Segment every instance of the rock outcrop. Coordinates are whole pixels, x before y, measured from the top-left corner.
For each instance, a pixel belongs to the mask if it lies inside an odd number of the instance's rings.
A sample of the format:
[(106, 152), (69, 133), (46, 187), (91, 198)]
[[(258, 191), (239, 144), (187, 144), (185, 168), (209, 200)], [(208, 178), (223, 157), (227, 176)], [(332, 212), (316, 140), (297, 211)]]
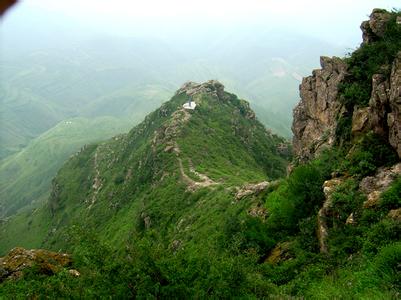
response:
[(391, 67), (391, 72), (389, 78), (382, 74), (375, 74), (372, 78), (372, 92), (368, 107), (354, 109), (352, 121), (352, 135), (357, 136), (362, 133), (372, 131), (384, 137), (397, 152), (401, 159), (401, 52), (399, 52)]
[(331, 58), (327, 57), (321, 57), (320, 62), (322, 69), (314, 70), (311, 76), (304, 78), (300, 86), (300, 92), (301, 100), (294, 110), (292, 130), (294, 135), (293, 140), (294, 153), (299, 160), (304, 161), (311, 159), (317, 153), (326, 147), (332, 146), (335, 140), (335, 136), (337, 117), (341, 110), (341, 103), (337, 100), (338, 90), (338, 84), (345, 78), (347, 66), (340, 58), (336, 57)]
[[(347, 76), (347, 64), (341, 59), (336, 57), (330, 58), (321, 56), (321, 63), (322, 69), (313, 71), (312, 76), (304, 78), (300, 86), (300, 92), (301, 100), (294, 110), (292, 130), (294, 135), (293, 140), (294, 156), (300, 161), (306, 161), (311, 159), (323, 149), (332, 146), (336, 140), (335, 134), (339, 119), (345, 115), (352, 116), (352, 137), (354, 138), (371, 131), (383, 137), (397, 152), (401, 159), (401, 51), (391, 64), (382, 66), (378, 73), (372, 76), (372, 88), (369, 103), (366, 107), (348, 107), (349, 111), (340, 103), (338, 95), (339, 91), (339, 85)], [(372, 43), (383, 37), (388, 23), (391, 19), (391, 14), (384, 10), (374, 9), (369, 20), (362, 23), (363, 41), (362, 45)]]
[(399, 157), (401, 158), (401, 52), (399, 52), (397, 57), (393, 64), (392, 70), (389, 82), (390, 83), (389, 100), (389, 106), (391, 111), (387, 115), (387, 122), (389, 129), (389, 142), (394, 148), (397, 152)]
[(328, 247), (327, 243), (328, 233), (328, 226), (326, 220), (331, 216), (332, 200), (332, 196), (338, 186), (344, 182), (344, 178), (335, 178), (330, 180), (325, 181), (323, 186), (323, 190), (325, 197), (325, 201), (321, 209), (319, 210), (317, 218), (318, 229), (317, 230), (320, 249), (320, 253), (328, 253)]
[(384, 36), (385, 31), (387, 23), (390, 19), (390, 14), (386, 10), (380, 9), (374, 9), (371, 14), (369, 20), (362, 22), (360, 27), (362, 31), (363, 44), (371, 43)]
[(186, 82), (181, 88), (176, 91), (176, 95), (186, 92), (185, 93), (190, 96), (193, 96), (197, 94), (205, 93), (210, 94), (222, 100), (228, 100), (227, 96), (225, 94), (224, 89), (224, 85), (219, 82), (216, 80), (210, 80), (206, 82), (201, 84), (193, 82)]
[[(46, 275), (52, 275), (71, 265), (72, 261), (68, 254), (54, 252), (40, 249), (32, 250), (28, 250), (18, 247), (13, 249), (4, 257), (0, 258), (0, 282), (1, 282), (7, 279), (18, 279), (22, 277), (25, 270), (35, 267), (35, 272)], [(72, 270), (73, 276), (79, 276), (79, 272), (75, 270)]]
[(270, 185), (271, 184), (267, 181), (265, 181), (255, 184), (249, 184), (245, 185), (236, 192), (235, 198), (237, 201), (247, 196), (253, 195), (257, 195), (268, 188)]
[(366, 195), (367, 199), (362, 206), (365, 208), (371, 208), (377, 206), (380, 198), (381, 194), (388, 189), (397, 177), (401, 175), (401, 163), (400, 163), (388, 168), (380, 168), (374, 176), (369, 176), (362, 179), (360, 183), (359, 188), (362, 193)]

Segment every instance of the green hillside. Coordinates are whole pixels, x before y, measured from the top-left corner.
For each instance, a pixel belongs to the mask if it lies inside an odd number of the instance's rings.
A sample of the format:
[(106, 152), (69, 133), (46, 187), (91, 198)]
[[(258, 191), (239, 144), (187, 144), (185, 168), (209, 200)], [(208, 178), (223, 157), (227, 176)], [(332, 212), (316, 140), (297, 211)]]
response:
[[(188, 85), (127, 134), (117, 136), (108, 141), (87, 146), (67, 161), (57, 174), (48, 203), (31, 213), (22, 212), (0, 224), (1, 252), (6, 253), (12, 246), (39, 247), (72, 253), (75, 267), (82, 275), (74, 279), (66, 271), (50, 277), (42, 277), (35, 272), (27, 273), (22, 281), (7, 281), (0, 286), (0, 295), (48, 295), (52, 297), (95, 298), (231, 298), (240, 296), (251, 298), (285, 297), (387, 299), (396, 298), (400, 288), (398, 267), (400, 227), (398, 222), (387, 216), (390, 208), (399, 207), (400, 181), (396, 180), (387, 192), (380, 196), (378, 209), (363, 210), (364, 195), (357, 189), (361, 174), (358, 168), (338, 186), (333, 194), (335, 217), (330, 219), (329, 254), (319, 251), (319, 237), (316, 233), (316, 217), (326, 198), (321, 185), (335, 173), (347, 173), (350, 166), (349, 148), (336, 148), (322, 153), (319, 158), (294, 168), (289, 176), (283, 180), (288, 154), (284, 140), (268, 132), (255, 118), (247, 102), (223, 91), (220, 84), (212, 81), (202, 85)], [(376, 147), (364, 149), (374, 141), (355, 143), (354, 153), (381, 150)], [(192, 98), (198, 105), (195, 110), (185, 110), (182, 106), (194, 91)], [(352, 211), (357, 211), (358, 223), (350, 225), (344, 221)], [(363, 169), (365, 156), (360, 154), (353, 163)], [(395, 163), (392, 155), (391, 162), (386, 160), (377, 164)]]
[[(139, 224), (147, 218), (162, 233), (173, 238), (175, 226), (179, 220), (190, 215), (194, 205), (201, 196), (222, 199), (205, 205), (229, 205), (236, 187), (241, 187), (243, 184), (275, 179), (284, 175), (286, 160), (278, 153), (277, 146), (285, 141), (267, 132), (255, 118), (247, 103), (234, 95), (223, 92), (223, 87), (218, 83), (212, 82), (199, 86), (212, 91), (198, 93), (193, 98), (198, 105), (194, 111), (185, 109), (180, 106), (189, 100), (185, 92), (180, 93), (150, 115), (139, 125), (126, 135), (118, 136), (107, 142), (88, 146), (66, 163), (53, 182), (53, 192), (49, 201), (49, 205), (53, 215), (54, 226), (61, 229), (61, 235), (66, 226), (85, 220), (85, 226), (94, 226), (104, 239), (122, 243), (143, 225)], [(212, 238), (213, 229), (204, 229), (206, 234)], [(214, 214), (217, 210), (204, 207), (209, 213)], [(54, 237), (52, 241), (58, 244), (60, 240)], [(206, 216), (198, 221), (203, 223)], [(213, 228), (217, 225), (210, 222)]]
[(78, 118), (68, 119), (61, 122), (51, 129), (30, 142), (28, 146), (18, 153), (11, 156), (0, 162), (0, 217), (8, 216), (14, 213), (19, 209), (31, 205), (36, 206), (42, 203), (48, 198), (51, 187), (51, 180), (67, 158), (86, 144), (104, 139), (128, 130), (132, 125), (132, 120), (126, 119), (119, 119), (111, 117), (100, 117), (94, 119)]
[[(401, 107), (401, 12), (374, 9), (369, 20), (362, 23), (363, 44), (346, 58), (321, 57), (321, 67), (302, 80), (299, 90), (301, 98), (293, 113), (293, 144), (262, 126), (248, 102), (227, 91), (219, 81), (211, 80), (201, 84), (186, 82), (174, 95), (127, 133), (116, 135), (108, 140), (88, 143), (88, 135), (95, 139), (120, 130), (121, 120), (113, 118), (89, 120), (78, 118), (61, 123), (23, 151), (3, 161), (0, 171), (0, 188), (8, 191), (1, 198), (12, 195), (3, 207), (4, 214), (18, 212), (0, 221), (0, 256), (0, 271), (0, 298), (103, 299), (399, 299), (401, 294)], [(142, 89), (129, 84), (82, 106), (82, 111), (92, 117), (91, 112), (131, 115), (121, 107), (137, 107), (123, 95), (137, 92), (136, 96), (159, 101), (152, 91), (167, 92), (163, 85), (155, 84)], [(34, 265), (25, 264), (23, 255), (33, 258), (35, 251), (9, 251), (16, 246), (52, 250), (67, 261), (71, 255), (71, 264), (52, 268), (52, 255), (36, 257)], [(60, 150), (68, 139), (85, 145), (67, 159), (51, 182), (51, 190), (46, 202), (33, 202), (45, 196), (51, 175), (62, 158)], [(234, 41), (210, 60), (226, 53), (231, 58), (241, 53)], [(286, 62), (278, 60), (274, 67), (275, 80), (288, 71)], [(261, 59), (257, 73), (263, 86), (268, 78)], [(282, 114), (280, 109), (261, 111), (266, 117)], [(32, 195), (33, 209), (23, 208), (27, 195)], [(252, 86), (251, 70), (244, 69), (242, 76)], [(267, 49), (254, 49), (255, 58)], [(154, 70), (160, 71), (167, 66), (156, 65)], [(282, 45), (269, 48), (272, 54)], [(11, 257), (9, 253), (26, 253)], [(194, 73), (204, 68), (199, 64)], [(277, 126), (286, 126), (278, 119)]]

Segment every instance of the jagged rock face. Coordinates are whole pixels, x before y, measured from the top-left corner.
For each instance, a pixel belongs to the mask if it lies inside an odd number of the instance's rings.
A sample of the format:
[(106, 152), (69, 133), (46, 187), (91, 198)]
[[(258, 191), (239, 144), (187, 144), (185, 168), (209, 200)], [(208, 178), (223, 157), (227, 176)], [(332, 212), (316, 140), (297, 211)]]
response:
[(341, 109), (341, 105), (337, 99), (338, 90), (337, 86), (343, 80), (346, 73), (346, 65), (340, 58), (336, 57), (331, 58), (327, 57), (321, 57), (320, 61), (322, 69), (318, 70), (314, 70), (312, 76), (304, 78), (300, 86), (300, 91), (301, 101), (296, 107), (293, 112), (293, 121), (292, 130), (294, 135), (293, 140), (294, 154), (302, 161), (311, 159), (315, 153), (328, 146), (332, 146), (335, 140), (336, 120), (337, 116)]
[(367, 44), (373, 42), (384, 35), (387, 23), (390, 19), (390, 15), (387, 11), (380, 9), (374, 9), (368, 21), (364, 21), (361, 25), (361, 29), (363, 34), (363, 43)]
[[(382, 74), (376, 74), (372, 76), (372, 89), (368, 107), (354, 107), (351, 111), (347, 112), (345, 107), (341, 105), (338, 96), (338, 85), (347, 74), (347, 67), (345, 62), (339, 58), (333, 58), (321, 57), (321, 63), (322, 69), (314, 71), (312, 75), (303, 79), (300, 89), (301, 101), (294, 110), (292, 130), (294, 135), (293, 140), (294, 153), (300, 162), (311, 159), (323, 149), (332, 146), (335, 141), (335, 133), (339, 116), (345, 113), (352, 113), (352, 137), (357, 137), (370, 131), (380, 135), (387, 140), (396, 151), (401, 159), (401, 51), (391, 65), (383, 66)], [(391, 14), (384, 10), (374, 9), (369, 20), (362, 23), (363, 39), (365, 44), (373, 42), (384, 36), (387, 25), (391, 18)]]
[[(41, 274), (50, 275), (55, 274), (71, 264), (72, 260), (68, 254), (58, 253), (41, 249), (33, 250), (28, 250), (18, 247), (11, 250), (8, 255), (0, 259), (0, 282), (7, 279), (17, 279), (23, 276), (23, 272), (24, 270), (35, 266)], [(73, 270), (75, 274), (78, 271)]]
[(354, 137), (366, 132), (372, 131), (382, 136), (389, 141), (389, 143), (397, 152), (399, 157), (401, 158), (401, 52), (399, 52), (397, 57), (393, 63), (391, 73), (389, 78), (381, 74), (375, 74), (372, 78), (372, 92), (368, 107), (360, 108), (356, 108), (353, 113), (352, 124), (352, 134)]
[(390, 81), (389, 104), (391, 111), (387, 116), (387, 123), (389, 127), (389, 142), (394, 148), (397, 152), (399, 157), (401, 158), (401, 52), (399, 52), (397, 57), (393, 65)]

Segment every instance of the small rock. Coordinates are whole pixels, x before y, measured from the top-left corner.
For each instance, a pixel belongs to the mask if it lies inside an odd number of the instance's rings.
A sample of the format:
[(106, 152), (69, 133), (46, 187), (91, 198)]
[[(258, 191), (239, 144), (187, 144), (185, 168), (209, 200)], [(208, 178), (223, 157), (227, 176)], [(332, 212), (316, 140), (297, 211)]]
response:
[(265, 220), (268, 214), (268, 213), (267, 209), (262, 206), (258, 205), (257, 206), (251, 207), (248, 211), (248, 215), (252, 216), (253, 217), (257, 217), (263, 219), (261, 220)]
[(401, 208), (397, 208), (399, 209), (394, 209), (389, 211), (388, 216), (394, 220), (397, 221), (401, 221)]
[(383, 193), (380, 191), (373, 191), (367, 195), (367, 199), (363, 204), (363, 208), (371, 208), (376, 207), (379, 203), (380, 195)]
[(354, 216), (354, 213), (351, 213), (348, 217), (346, 221), (346, 225), (352, 225), (356, 224)]
[(253, 195), (257, 195), (266, 189), (270, 186), (270, 183), (268, 181), (264, 181), (256, 184), (248, 184), (244, 186), (237, 192), (235, 196), (236, 200), (239, 200), (245, 197), (246, 196)]
[(175, 251), (179, 250), (180, 249), (182, 245), (182, 241), (180, 240), (174, 240), (171, 245), (172, 250)]
[(74, 269), (70, 269), (68, 272), (69, 274), (75, 277), (79, 277), (80, 275), (80, 273), (76, 270)]
[(169, 145), (165, 147), (164, 152), (171, 152), (174, 148), (174, 146), (173, 145)]

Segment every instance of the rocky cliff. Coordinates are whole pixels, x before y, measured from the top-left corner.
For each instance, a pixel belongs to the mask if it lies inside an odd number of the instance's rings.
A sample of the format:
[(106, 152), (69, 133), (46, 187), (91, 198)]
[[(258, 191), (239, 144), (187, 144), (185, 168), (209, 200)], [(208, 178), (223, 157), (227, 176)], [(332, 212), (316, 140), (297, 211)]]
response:
[[(320, 251), (325, 254), (330, 252), (328, 243), (330, 233), (338, 224), (330, 220), (340, 220), (346, 226), (355, 226), (360, 220), (361, 210), (378, 210), (381, 197), (401, 174), (401, 114), (401, 19), (400, 14), (379, 9), (374, 9), (369, 19), (361, 24), (363, 43), (348, 57), (341, 59), (337, 57), (320, 57), (321, 69), (313, 71), (311, 76), (304, 78), (300, 86), (300, 94), (301, 100), (293, 112), (293, 140), (294, 154), (298, 163), (305, 163), (319, 156), (324, 149), (339, 149), (343, 156), (323, 185), (325, 199), (317, 215), (317, 229)], [(357, 203), (360, 196), (360, 209), (348, 210), (341, 217), (339, 200), (341, 189), (345, 189), (350, 201)], [(395, 204), (393, 209), (385, 213), (394, 220), (400, 217), (400, 208)], [(354, 194), (348, 190), (350, 182), (354, 182)]]
[(342, 109), (342, 105), (338, 100), (338, 84), (343, 80), (346, 73), (346, 65), (340, 58), (336, 57), (331, 58), (327, 57), (321, 57), (320, 61), (322, 69), (314, 70), (312, 76), (304, 78), (300, 86), (300, 92), (301, 100), (294, 110), (292, 130), (294, 135), (293, 142), (294, 152), (297, 157), (302, 161), (310, 159), (323, 148), (333, 145), (335, 140), (336, 124), (338, 115)]
[[(294, 151), (295, 156), (301, 161), (308, 161), (323, 149), (334, 145), (338, 139), (339, 123), (347, 118), (351, 120), (350, 133), (351, 138), (355, 138), (364, 133), (371, 131), (384, 137), (397, 152), (401, 158), (401, 52), (399, 48), (394, 58), (392, 54), (369, 79), (368, 83), (370, 98), (365, 100), (368, 105), (343, 101), (352, 90), (345, 91), (341, 90), (341, 85), (347, 81), (352, 83), (351, 72), (349, 72), (347, 59), (321, 57), (321, 69), (313, 71), (312, 76), (304, 78), (300, 86), (300, 92), (301, 100), (294, 110), (292, 130), (294, 135), (293, 139)], [(365, 54), (361, 50), (367, 49), (376, 43), (384, 43), (389, 39), (386, 35), (390, 29), (398, 33), (401, 26), (401, 18), (384, 10), (374, 9), (369, 20), (362, 23), (361, 27), (363, 35), (363, 41), (356, 55), (362, 56)], [(390, 42), (393, 48), (399, 45), (399, 37), (394, 37), (398, 43)], [(372, 59), (368, 63), (372, 64)]]

